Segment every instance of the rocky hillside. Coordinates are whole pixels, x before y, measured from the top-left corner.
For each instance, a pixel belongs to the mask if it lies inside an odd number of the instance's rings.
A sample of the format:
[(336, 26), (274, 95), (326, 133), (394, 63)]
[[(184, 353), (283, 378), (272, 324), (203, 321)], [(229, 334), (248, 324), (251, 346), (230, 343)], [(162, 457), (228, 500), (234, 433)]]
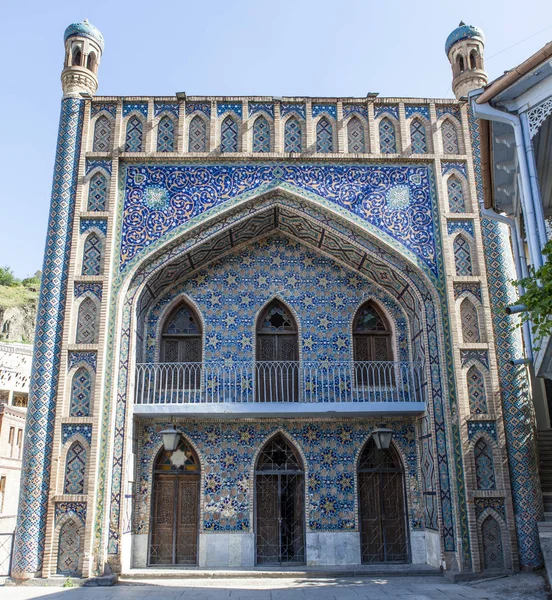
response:
[(33, 342), (40, 282), (40, 272), (30, 278), (20, 281), (14, 278), (9, 268), (0, 268), (0, 341), (32, 343)]

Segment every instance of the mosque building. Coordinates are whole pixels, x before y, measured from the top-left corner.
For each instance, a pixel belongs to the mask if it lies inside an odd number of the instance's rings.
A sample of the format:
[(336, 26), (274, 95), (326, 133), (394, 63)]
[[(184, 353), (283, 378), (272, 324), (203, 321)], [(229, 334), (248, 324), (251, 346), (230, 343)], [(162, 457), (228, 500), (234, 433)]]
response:
[(462, 23), (445, 41), (456, 99), (400, 98), (225, 97), (221, 96), (117, 97), (95, 95), (105, 41), (97, 28), (85, 21), (66, 28), (61, 110), (23, 456), (22, 481), (12, 572), (16, 580), (60, 575), (82, 577), (160, 568), (281, 567), (410, 563), (464, 573), (534, 569), (542, 563), (537, 526), (543, 512), (535, 450), (535, 420), (530, 371), (523, 363), (522, 334), (504, 308), (516, 301), (508, 228), (480, 212), (484, 199), (479, 122), (469, 106), (468, 93), (486, 85), (483, 32)]

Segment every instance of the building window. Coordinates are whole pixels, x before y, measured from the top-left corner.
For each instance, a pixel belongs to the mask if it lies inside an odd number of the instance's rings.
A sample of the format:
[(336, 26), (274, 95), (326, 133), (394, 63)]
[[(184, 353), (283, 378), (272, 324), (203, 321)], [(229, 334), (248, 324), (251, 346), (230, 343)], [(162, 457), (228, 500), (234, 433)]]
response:
[(316, 127), (316, 151), (322, 153), (328, 153), (333, 152), (333, 129), (331, 123), (326, 117), (323, 117), (318, 120)]
[(13, 458), (14, 453), (15, 435), (15, 427), (10, 427), (8, 437), (8, 444), (10, 448), (10, 455), (9, 453), (10, 458)]
[(465, 200), (461, 181), (456, 176), (452, 175), (447, 182), (447, 189), (450, 213), (462, 213), (466, 211)]
[(379, 131), (380, 153), (387, 154), (392, 154), (397, 152), (395, 128), (392, 122), (386, 118), (380, 119), (379, 127)]
[(221, 127), (221, 152), (238, 152), (238, 124), (231, 116), (227, 116), (223, 121)]
[(496, 488), (492, 450), (483, 438), (480, 438), (476, 443), (474, 447), (474, 453), (477, 489), (482, 490), (492, 490)]
[(410, 129), (411, 143), (412, 153), (419, 154), (425, 154), (428, 150), (427, 146), (426, 133), (426, 129), (424, 125), (420, 119), (414, 118), (410, 125)]
[(447, 119), (442, 122), (441, 131), (442, 136), (443, 150), (444, 154), (459, 154), (459, 149), (458, 138), (456, 128), (454, 124), (449, 120)]
[(21, 457), (22, 446), (23, 430), (22, 428), (18, 428), (17, 433), (16, 448), (17, 446), (17, 458), (20, 459)]
[(102, 242), (99, 236), (95, 233), (92, 233), (86, 238), (83, 251), (82, 271), (82, 275), (87, 275), (96, 276), (101, 274), (102, 268)]
[(189, 152), (207, 152), (207, 127), (205, 121), (200, 116), (196, 115), (190, 122), (189, 129)]
[(108, 152), (111, 147), (111, 121), (105, 115), (101, 115), (96, 121), (95, 124), (92, 150), (95, 152)]
[(72, 380), (70, 412), (69, 412), (70, 416), (81, 417), (89, 416), (90, 410), (90, 405), (92, 389), (92, 378), (90, 372), (84, 367), (80, 367), (75, 373)]
[(76, 343), (87, 344), (92, 344), (97, 342), (97, 322), (98, 314), (96, 302), (89, 297), (86, 297), (81, 303), (79, 307), (77, 324)]
[(158, 122), (157, 149), (158, 152), (174, 152), (175, 136), (175, 126), (173, 121), (169, 116), (165, 116)]
[(6, 480), (7, 480), (6, 476), (1, 476), (0, 479), (0, 514), (3, 513), (4, 509), (4, 503), (6, 495)]
[(349, 121), (347, 125), (348, 152), (353, 153), (365, 153), (365, 143), (364, 128), (360, 119), (356, 117), (352, 117)]
[(67, 454), (64, 484), (64, 494), (83, 494), (85, 487), (86, 449), (79, 441), (75, 441), (71, 446)]
[(284, 148), (285, 152), (302, 152), (302, 131), (300, 122), (295, 117), (291, 117), (285, 122), (284, 143)]
[(453, 250), (455, 262), (456, 276), (470, 276), (474, 275), (474, 271), (472, 263), (470, 244), (466, 238), (460, 234), (454, 239), (453, 246)]
[(253, 127), (253, 152), (257, 152), (261, 153), (266, 152), (270, 152), (271, 147), (270, 138), (270, 126), (267, 120), (263, 116), (259, 116), (255, 121)]
[(107, 193), (108, 191), (106, 178), (100, 173), (96, 173), (90, 180), (88, 198), (88, 203), (87, 210), (92, 212), (99, 211), (107, 211)]
[(460, 311), (463, 343), (478, 343), (482, 341), (481, 339), (478, 314), (475, 305), (469, 300), (466, 298), (461, 302)]
[(72, 57), (72, 66), (81, 66), (82, 59), (82, 55), (81, 51), (79, 47), (75, 47), (73, 50)]
[(470, 412), (473, 414), (487, 414), (487, 403), (485, 381), (481, 372), (473, 365), (468, 371), (467, 376), (468, 393), (470, 406)]
[(94, 73), (96, 72), (97, 61), (96, 60), (96, 56), (94, 52), (92, 52), (88, 55), (87, 62), (87, 68)]
[(125, 152), (142, 152), (143, 125), (143, 121), (136, 116), (131, 116), (127, 122), (126, 133)]

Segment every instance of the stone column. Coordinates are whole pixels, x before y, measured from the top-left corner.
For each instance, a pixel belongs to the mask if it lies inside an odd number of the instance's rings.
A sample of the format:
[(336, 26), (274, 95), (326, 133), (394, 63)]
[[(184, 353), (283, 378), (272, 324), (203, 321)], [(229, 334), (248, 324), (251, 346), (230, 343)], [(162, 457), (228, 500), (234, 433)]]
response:
[(23, 454), (19, 507), (14, 546), (12, 577), (21, 580), (40, 575), (44, 551), (46, 519), (49, 492), (52, 445), (54, 429), (63, 319), (67, 290), (67, 277), (71, 240), (84, 108), (84, 100), (72, 97), (65, 97), (62, 102), (48, 227), (40, 297), (38, 306), (34, 350)]

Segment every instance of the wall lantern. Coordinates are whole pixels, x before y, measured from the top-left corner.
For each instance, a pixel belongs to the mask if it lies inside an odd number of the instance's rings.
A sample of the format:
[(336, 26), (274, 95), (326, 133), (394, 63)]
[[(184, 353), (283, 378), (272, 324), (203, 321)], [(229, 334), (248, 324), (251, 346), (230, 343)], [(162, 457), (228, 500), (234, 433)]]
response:
[(380, 426), (372, 432), (372, 436), (378, 450), (388, 450), (393, 436), (393, 432), (392, 430), (382, 426)]
[(170, 452), (174, 452), (178, 446), (181, 436), (180, 432), (176, 431), (172, 425), (170, 427), (160, 432), (160, 434), (162, 437), (163, 444), (165, 451)]

